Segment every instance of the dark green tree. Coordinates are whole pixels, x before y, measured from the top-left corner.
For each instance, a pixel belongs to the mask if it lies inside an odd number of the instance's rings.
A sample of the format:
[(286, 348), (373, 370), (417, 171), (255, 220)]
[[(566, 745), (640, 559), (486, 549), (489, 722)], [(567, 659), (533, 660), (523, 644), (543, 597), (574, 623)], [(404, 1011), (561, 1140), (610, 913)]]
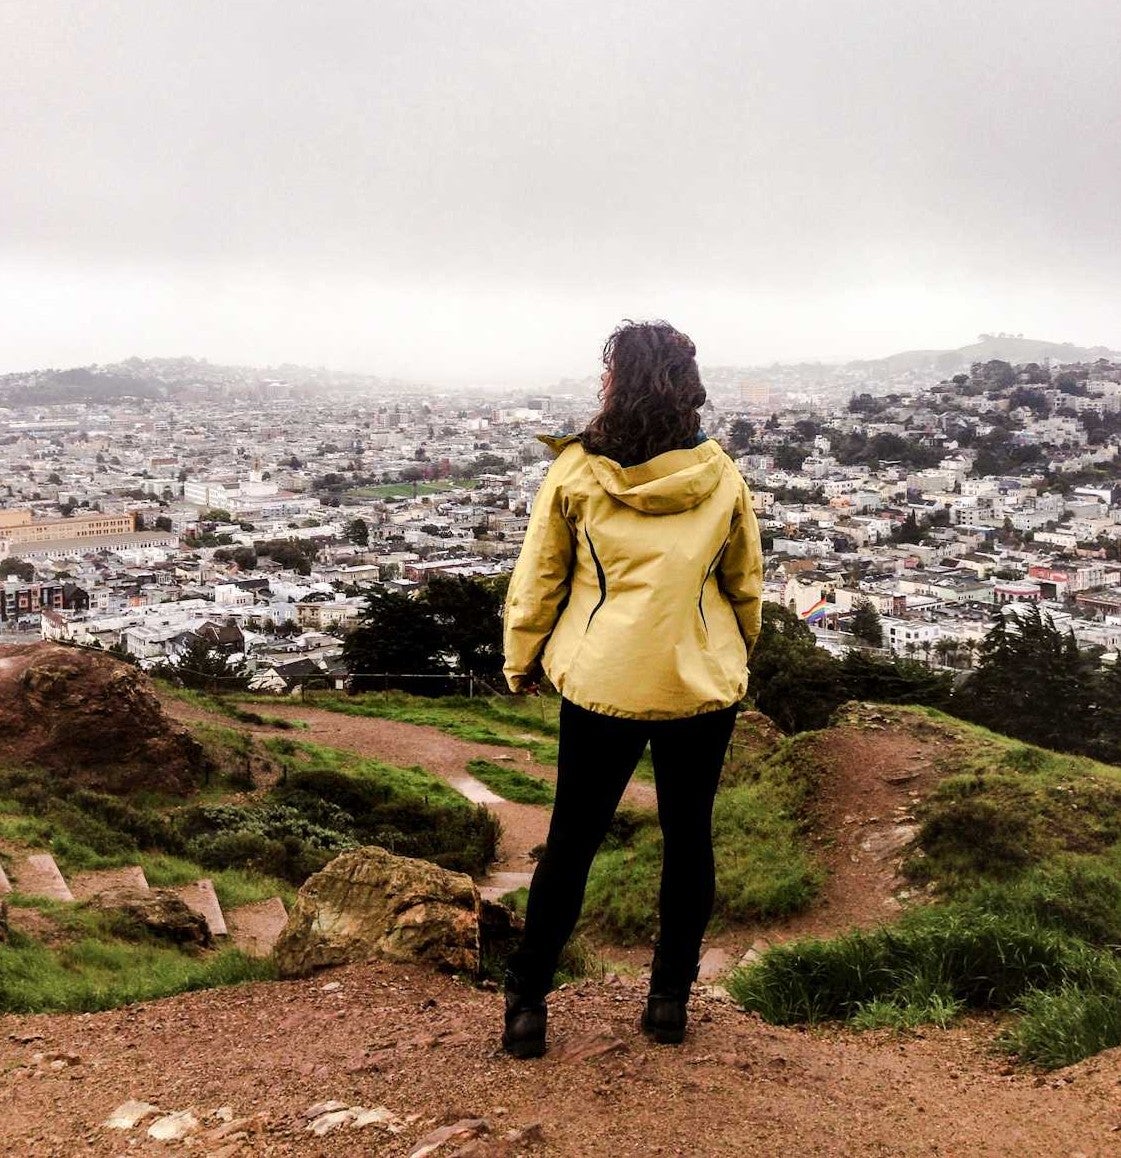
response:
[(0, 561), (0, 579), (6, 579), (14, 577), (24, 582), (31, 582), (35, 576), (35, 566), (29, 562), (16, 558), (6, 558)]
[(1091, 747), (1091, 754), (1099, 759), (1110, 763), (1121, 764), (1121, 657), (1103, 669), (1096, 678), (1095, 711), (1092, 717), (1094, 738)]
[(355, 690), (378, 689), (388, 686), (401, 687), (411, 691), (440, 691), (437, 681), (418, 680), (407, 677), (440, 675), (450, 672), (445, 655), (444, 634), (433, 611), (425, 601), (399, 592), (376, 590), (368, 595), (366, 609), (357, 628), (348, 635), (344, 643), (343, 658)]
[(185, 687), (217, 692), (244, 689), (249, 681), (249, 673), (243, 661), (229, 662), (225, 653), (211, 640), (195, 637), (176, 663), (171, 672)]
[(357, 546), (366, 547), (369, 543), (369, 528), (366, 520), (360, 517), (356, 517), (345, 524), (344, 533), (349, 541)]
[(1010, 620), (1002, 615), (981, 643), (976, 670), (954, 696), (953, 709), (958, 715), (992, 729), (1049, 748), (1070, 751), (1086, 751), (1093, 737), (1085, 716), (1096, 692), (1091, 665), (1080, 653), (1072, 633), (1059, 631), (1050, 619), (1034, 607)]
[(728, 437), (729, 449), (734, 453), (743, 453), (750, 447), (755, 437), (755, 428), (752, 422), (743, 418), (737, 418), (732, 422)]
[(852, 634), (870, 646), (878, 648), (883, 646), (883, 625), (879, 614), (871, 600), (865, 597), (857, 600), (854, 604), (850, 627)]
[(479, 675), (492, 680), (499, 679), (503, 663), (502, 616), (506, 577), (500, 581), (480, 581), (462, 577), (433, 576), (428, 583), (424, 599), (441, 630), (442, 646), (451, 656), (457, 670), (462, 673)]

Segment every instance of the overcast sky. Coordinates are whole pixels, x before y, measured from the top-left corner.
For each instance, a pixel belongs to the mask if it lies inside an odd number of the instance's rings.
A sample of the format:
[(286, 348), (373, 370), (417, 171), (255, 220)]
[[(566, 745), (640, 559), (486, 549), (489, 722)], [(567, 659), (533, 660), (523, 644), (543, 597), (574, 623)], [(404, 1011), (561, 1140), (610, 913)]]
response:
[(542, 382), (594, 372), (601, 340), (620, 318), (664, 316), (694, 336), (705, 364), (881, 356), (903, 348), (961, 346), (983, 330), (1121, 347), (1121, 6), (1118, 0), (81, 0), (2, 0), (0, 33), (0, 371), (178, 354), (262, 364), (292, 361), (444, 382)]

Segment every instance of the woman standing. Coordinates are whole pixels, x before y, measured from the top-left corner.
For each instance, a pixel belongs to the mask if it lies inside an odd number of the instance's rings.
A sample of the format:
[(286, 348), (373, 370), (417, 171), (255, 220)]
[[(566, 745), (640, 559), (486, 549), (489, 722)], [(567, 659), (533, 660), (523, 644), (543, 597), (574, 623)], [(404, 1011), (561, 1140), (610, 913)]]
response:
[(556, 798), (547, 842), (530, 887), (523, 942), (507, 964), (504, 1048), (518, 1057), (540, 1056), (545, 1051), (546, 1005), (558, 959), (578, 919), (591, 863), (642, 752), (650, 743), (664, 846), (659, 906), (660, 928), (642, 1029), (659, 1042), (679, 1042), (684, 1038), (687, 1003), (715, 893), (711, 823), (714, 798), (738, 703), (747, 691), (747, 660), (759, 629), (763, 555), (747, 485), (723, 450), (701, 432), (698, 409), (706, 401), (691, 339), (663, 322), (619, 326), (605, 344), (602, 407), (581, 435), (545, 440), (557, 455), (535, 501), (523, 547), (510, 582), (505, 619), (505, 674), (512, 692), (534, 692), (543, 672), (562, 695)]

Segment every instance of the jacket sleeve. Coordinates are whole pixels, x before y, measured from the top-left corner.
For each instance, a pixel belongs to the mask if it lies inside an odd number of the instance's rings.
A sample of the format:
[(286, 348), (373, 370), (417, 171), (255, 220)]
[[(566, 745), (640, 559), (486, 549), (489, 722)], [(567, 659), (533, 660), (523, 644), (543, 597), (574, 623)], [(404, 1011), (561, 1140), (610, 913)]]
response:
[(760, 535), (747, 484), (743, 483), (733, 514), (728, 544), (718, 566), (718, 578), (721, 589), (732, 604), (741, 633), (747, 646), (749, 660), (761, 628), (761, 605), (763, 570), (763, 561)]
[(518, 692), (529, 682), (569, 595), (571, 570), (575, 552), (575, 532), (567, 518), (559, 471), (555, 463), (544, 481), (533, 504), (525, 538), (509, 584), (504, 614), (504, 674), (511, 691)]

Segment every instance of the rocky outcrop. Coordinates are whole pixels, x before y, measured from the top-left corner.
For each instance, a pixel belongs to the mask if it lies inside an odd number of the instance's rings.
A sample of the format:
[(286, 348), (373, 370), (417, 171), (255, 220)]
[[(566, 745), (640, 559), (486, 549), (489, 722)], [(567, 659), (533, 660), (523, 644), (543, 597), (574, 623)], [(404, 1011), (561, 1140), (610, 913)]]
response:
[(211, 942), (211, 935), (205, 917), (192, 909), (172, 891), (161, 889), (143, 890), (131, 887), (120, 887), (100, 893), (89, 902), (95, 908), (124, 914), (147, 932), (181, 945), (208, 946)]
[(184, 728), (166, 716), (148, 677), (132, 666), (108, 654), (48, 642), (0, 648), (0, 759), (6, 765), (40, 768), (87, 787), (119, 794), (146, 789), (176, 794), (189, 792), (203, 779), (204, 755), (201, 746)]
[(480, 964), (480, 903), (476, 886), (467, 875), (451, 872), (424, 860), (397, 856), (379, 847), (366, 847), (344, 853), (308, 879), (301, 889), (274, 954), (282, 977), (304, 976), (319, 968), (379, 958), (405, 963), (425, 963), (444, 970), (476, 975)]

